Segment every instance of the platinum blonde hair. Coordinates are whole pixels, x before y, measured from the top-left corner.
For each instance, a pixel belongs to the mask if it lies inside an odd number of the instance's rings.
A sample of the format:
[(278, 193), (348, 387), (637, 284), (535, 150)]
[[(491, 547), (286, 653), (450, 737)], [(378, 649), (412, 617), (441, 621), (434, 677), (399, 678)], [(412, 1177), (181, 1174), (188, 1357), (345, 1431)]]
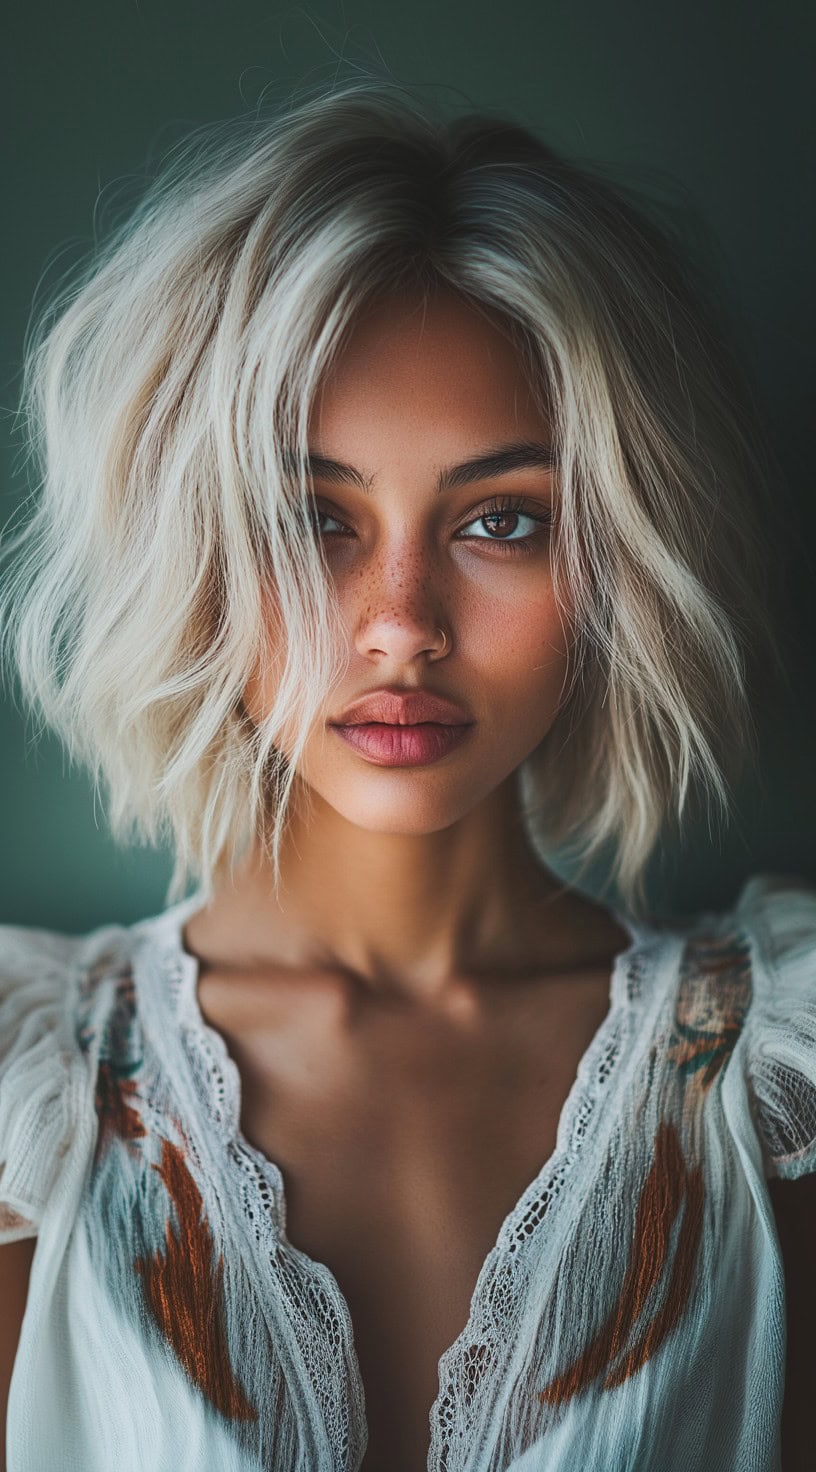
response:
[[(762, 645), (778, 660), (768, 603), (766, 542), (759, 510), (769, 475), (729, 354), (700, 304), (699, 284), (665, 228), (598, 168), (568, 161), (515, 122), (478, 114), (441, 122), (401, 84), (367, 76), (293, 100), (272, 115), (240, 118), (192, 133), (173, 148), (136, 206), (58, 291), (29, 334), (24, 362), (23, 417), (39, 480), (29, 522), (6, 541), (4, 555), (20, 554), (0, 588), (2, 664), (16, 669), (26, 701), (109, 790), (109, 822), (116, 840), (170, 841), (176, 858), (166, 902), (183, 897), (190, 875), (206, 886), (259, 835), (279, 881), (279, 847), (293, 783), (307, 733), (348, 666), (338, 608), (310, 516), (306, 437), (310, 406), (348, 328), (373, 298), (413, 287), (454, 291), (507, 327), (552, 430), (561, 491), (551, 575), (577, 609), (577, 651), (569, 692), (551, 730), (518, 771), (521, 807), (536, 846), (566, 845), (584, 864), (610, 847), (610, 878), (633, 909), (643, 904), (643, 867), (671, 818), (681, 823), (696, 789), (729, 813), (728, 778), (755, 749), (748, 655)], [(280, 663), (273, 708), (256, 728), (241, 695), (258, 660)]]

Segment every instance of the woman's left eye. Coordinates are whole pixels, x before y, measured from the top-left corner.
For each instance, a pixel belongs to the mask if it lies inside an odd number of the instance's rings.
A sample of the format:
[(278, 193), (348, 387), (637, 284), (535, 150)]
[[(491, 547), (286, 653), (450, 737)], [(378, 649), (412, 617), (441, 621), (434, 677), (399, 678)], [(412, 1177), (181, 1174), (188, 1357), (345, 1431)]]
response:
[[(551, 512), (534, 513), (525, 509), (524, 502), (513, 498), (504, 498), (487, 505), (475, 520), (466, 525), (470, 527), (479, 525), (488, 528), (487, 534), (475, 539), (497, 543), (511, 552), (532, 551), (534, 542), (551, 524)], [(533, 529), (524, 531), (518, 524), (531, 523)], [(522, 535), (512, 535), (520, 530)], [(465, 533), (467, 527), (460, 529)]]

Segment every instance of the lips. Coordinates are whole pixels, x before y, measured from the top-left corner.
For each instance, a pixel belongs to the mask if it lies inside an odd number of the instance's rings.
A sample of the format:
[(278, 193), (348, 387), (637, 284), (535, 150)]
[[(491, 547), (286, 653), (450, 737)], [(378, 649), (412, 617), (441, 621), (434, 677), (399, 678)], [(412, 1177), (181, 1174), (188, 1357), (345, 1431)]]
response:
[(457, 726), (473, 724), (468, 712), (451, 700), (426, 690), (402, 690), (382, 688), (353, 701), (330, 725), (353, 726), (374, 723), (402, 726), (430, 723), (447, 726)]
[(435, 763), (466, 742), (473, 728), (473, 724), (420, 723), (405, 725), (381, 723), (365, 723), (356, 725), (340, 725), (334, 727), (338, 735), (362, 757), (375, 765), (390, 767), (417, 767)]

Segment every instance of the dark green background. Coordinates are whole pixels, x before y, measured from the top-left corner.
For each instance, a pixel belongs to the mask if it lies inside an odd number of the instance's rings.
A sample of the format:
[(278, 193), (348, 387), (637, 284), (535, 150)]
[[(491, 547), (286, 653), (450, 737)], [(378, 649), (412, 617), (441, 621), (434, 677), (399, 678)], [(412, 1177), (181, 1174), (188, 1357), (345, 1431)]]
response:
[[(488, 5), (479, 0), (414, 0), (400, 5), (374, 0), (299, 5), (143, 0), (36, 4), (8, 9), (5, 20), (5, 228), (3, 232), (2, 439), (0, 525), (5, 525), (25, 490), (13, 420), (22, 339), (35, 292), (83, 248), (110, 200), (137, 188), (144, 166), (190, 125), (252, 108), (267, 88), (274, 97), (360, 65), (386, 69), (403, 82), (428, 88), (445, 109), (503, 108), (569, 154), (602, 160), (631, 182), (688, 208), (735, 315), (738, 340), (793, 501), (796, 530), (790, 554), (790, 693), (760, 711), (761, 777), (737, 788), (737, 818), (722, 838), (702, 824), (651, 885), (656, 910), (685, 910), (728, 903), (744, 876), (763, 869), (794, 873), (816, 881), (816, 787), (813, 770), (816, 525), (813, 490), (813, 6), (675, 1), (668, 3), (520, 0)], [(34, 749), (32, 726), (7, 698), (0, 706), (0, 790), (3, 842), (0, 863), (0, 921), (81, 931), (110, 918), (127, 921), (162, 908), (172, 863), (167, 852), (117, 850), (85, 773), (70, 770), (62, 748), (48, 736)]]

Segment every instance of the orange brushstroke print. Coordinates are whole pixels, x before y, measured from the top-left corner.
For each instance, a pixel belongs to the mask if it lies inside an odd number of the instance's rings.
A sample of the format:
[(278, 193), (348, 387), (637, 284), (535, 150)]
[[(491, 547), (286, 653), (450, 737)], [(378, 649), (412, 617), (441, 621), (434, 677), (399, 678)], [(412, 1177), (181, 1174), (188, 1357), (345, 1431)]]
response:
[(724, 935), (702, 934), (690, 943), (684, 959), (682, 981), (677, 998), (674, 1020), (674, 1036), (667, 1055), (676, 1065), (680, 1073), (695, 1078), (702, 1092), (706, 1093), (729, 1058), (740, 1035), (751, 996), (751, 962), (749, 942), (740, 932), (730, 932)]
[(115, 1138), (121, 1139), (129, 1150), (133, 1151), (133, 1142), (146, 1136), (147, 1132), (139, 1114), (132, 1104), (137, 1098), (137, 1085), (134, 1079), (121, 1076), (109, 1061), (103, 1061), (98, 1066), (95, 1101), (99, 1124), (94, 1161), (96, 1166), (100, 1163), (111, 1141)]
[[(687, 1170), (676, 1128), (671, 1122), (661, 1121), (655, 1136), (653, 1161), (639, 1198), (628, 1267), (619, 1298), (596, 1335), (579, 1356), (538, 1394), (541, 1401), (553, 1405), (564, 1404), (608, 1370), (602, 1386), (610, 1390), (635, 1374), (656, 1351), (680, 1320), (689, 1299), (702, 1224), (704, 1188), (700, 1166)], [(659, 1281), (668, 1260), (672, 1227), (685, 1198), (685, 1209), (678, 1233), (669, 1283), (662, 1304), (633, 1344), (631, 1334), (645, 1307), (648, 1296)]]
[[(142, 1277), (147, 1309), (192, 1381), (222, 1415), (234, 1421), (258, 1421), (258, 1414), (233, 1374), (229, 1356), (223, 1291), (224, 1257), (214, 1262), (213, 1237), (203, 1209), (203, 1198), (185, 1162), (185, 1149), (162, 1137), (160, 1163), (151, 1165), (161, 1178), (175, 1207), (178, 1231), (169, 1219), (165, 1223), (166, 1252), (135, 1258), (134, 1269)], [(151, 1137), (137, 1106), (145, 1101), (140, 1092), (144, 1060), (134, 975), (129, 961), (119, 962), (114, 954), (106, 951), (84, 975), (80, 990), (81, 1004), (77, 1037), (82, 1051), (89, 1052), (96, 1043), (98, 1056), (95, 1101), (99, 1121), (94, 1164), (100, 1166), (112, 1142), (120, 1141), (146, 1172), (144, 1143)], [(101, 984), (113, 981), (109, 1011), (96, 1018), (92, 1007)], [(180, 1121), (172, 1121), (187, 1145)]]
[[(83, 1052), (89, 1052), (99, 1032), (95, 1098), (98, 1128), (94, 1159), (94, 1167), (101, 1165), (113, 1140), (120, 1140), (131, 1154), (139, 1156), (134, 1142), (145, 1139), (147, 1132), (135, 1105), (139, 1099), (137, 1077), (143, 1064), (140, 1032), (138, 1024), (135, 985), (132, 970), (128, 964), (117, 965), (114, 957), (106, 952), (85, 974), (80, 988), (81, 1005), (77, 1031), (78, 1042)], [(102, 1023), (94, 1025), (90, 1021), (92, 1005), (100, 984), (113, 981), (113, 998), (109, 1013)]]
[(0, 1202), (0, 1230), (5, 1231), (31, 1230), (31, 1234), (35, 1235), (37, 1229), (35, 1223), (4, 1203)]
[(257, 1421), (259, 1411), (249, 1402), (233, 1372), (230, 1362), (223, 1305), (223, 1255), (214, 1263), (213, 1237), (203, 1209), (202, 1196), (186, 1165), (182, 1148), (163, 1138), (161, 1163), (152, 1167), (160, 1175), (176, 1208), (178, 1234), (169, 1219), (166, 1224), (166, 1253), (158, 1251), (146, 1260), (140, 1257), (134, 1261), (134, 1269), (142, 1276), (147, 1304), (159, 1328), (189, 1376), (216, 1409), (230, 1420)]

